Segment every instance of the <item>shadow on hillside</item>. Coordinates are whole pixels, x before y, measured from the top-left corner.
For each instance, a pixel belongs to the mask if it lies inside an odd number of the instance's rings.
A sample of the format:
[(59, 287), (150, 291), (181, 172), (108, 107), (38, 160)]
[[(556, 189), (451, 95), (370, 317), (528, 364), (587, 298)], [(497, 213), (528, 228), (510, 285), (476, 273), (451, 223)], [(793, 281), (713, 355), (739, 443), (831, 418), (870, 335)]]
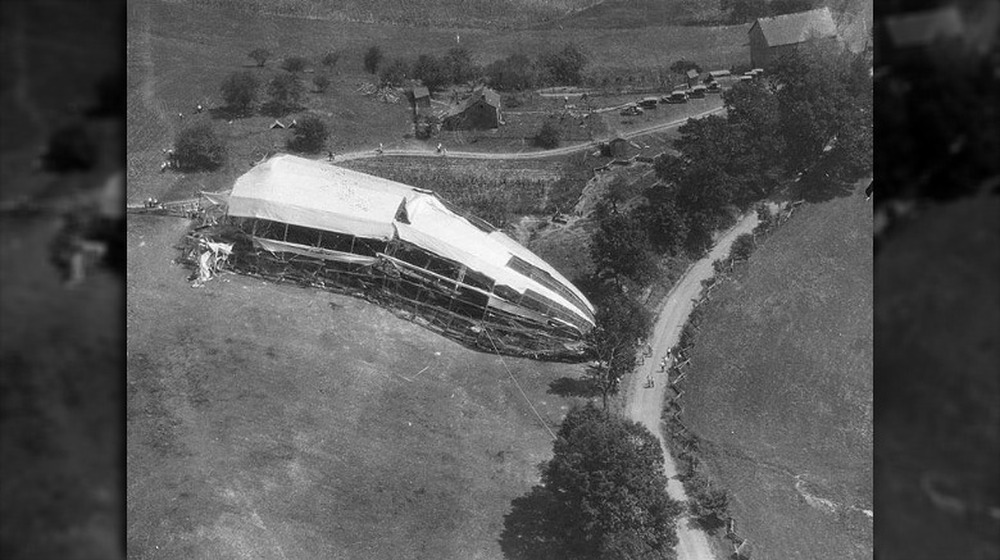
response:
[(824, 176), (822, 173), (818, 173), (814, 176), (802, 179), (800, 189), (801, 198), (811, 203), (827, 202), (833, 199), (848, 196), (853, 193), (855, 185), (853, 182), (847, 182)]
[(505, 558), (509, 560), (555, 560), (568, 559), (572, 557), (555, 542), (560, 534), (559, 520), (566, 516), (560, 514), (557, 502), (549, 491), (541, 486), (534, 486), (528, 494), (512, 500), (510, 512), (504, 517), (504, 527), (498, 541)]
[(552, 394), (564, 397), (578, 397), (589, 398), (599, 396), (599, 392), (591, 380), (587, 379), (580, 379), (568, 377), (562, 377), (552, 381), (549, 385), (548, 394)]

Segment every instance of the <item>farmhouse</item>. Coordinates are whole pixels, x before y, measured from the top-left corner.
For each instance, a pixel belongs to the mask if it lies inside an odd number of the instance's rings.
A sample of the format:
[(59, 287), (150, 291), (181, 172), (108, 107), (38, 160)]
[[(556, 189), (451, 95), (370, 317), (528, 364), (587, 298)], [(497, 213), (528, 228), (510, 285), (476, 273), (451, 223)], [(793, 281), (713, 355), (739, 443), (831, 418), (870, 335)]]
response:
[(444, 127), (449, 130), (468, 129), (489, 129), (498, 128), (503, 122), (501, 111), (501, 103), (499, 94), (490, 88), (482, 87), (475, 90), (471, 96), (459, 107), (448, 113), (443, 120)]
[(431, 97), (428, 88), (423, 86), (417, 86), (412, 89), (410, 93), (410, 98), (412, 105), (415, 118), (425, 114), (429, 114), (431, 107)]
[(422, 324), (475, 347), (514, 354), (555, 357), (579, 356), (583, 349), (583, 336), (594, 327), (594, 309), (585, 296), (553, 267), (486, 222), (450, 205), (432, 192), (317, 161), (280, 154), (260, 164), (235, 181), (218, 234), (236, 246), (231, 263), (239, 270), (323, 286), (358, 289), (371, 299), (403, 311)]
[(838, 41), (838, 36), (836, 26), (829, 9), (825, 7), (819, 9), (767, 18), (758, 18), (748, 32), (750, 41), (752, 66), (756, 68), (767, 68), (784, 54), (794, 51), (804, 44), (816, 41)]

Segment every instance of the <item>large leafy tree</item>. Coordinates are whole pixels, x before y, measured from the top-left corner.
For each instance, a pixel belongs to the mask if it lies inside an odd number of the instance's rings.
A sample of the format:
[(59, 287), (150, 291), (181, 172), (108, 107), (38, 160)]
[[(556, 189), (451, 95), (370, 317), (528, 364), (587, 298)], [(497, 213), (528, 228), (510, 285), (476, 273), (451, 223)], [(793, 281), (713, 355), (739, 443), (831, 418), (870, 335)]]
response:
[(827, 42), (814, 42), (781, 57), (776, 63), (771, 76), (776, 86), (781, 118), (781, 130), (786, 146), (785, 152), (790, 171), (801, 171), (816, 161), (845, 125), (845, 115), (853, 103), (848, 88), (850, 55), (840, 52), (838, 46)]
[(283, 72), (272, 79), (268, 85), (268, 92), (271, 98), (271, 102), (277, 109), (286, 110), (297, 106), (305, 92), (305, 87), (301, 79), (296, 75), (291, 73)]
[(366, 50), (363, 60), (364, 67), (367, 72), (371, 74), (376, 74), (380, 65), (384, 58), (384, 54), (381, 48), (377, 45), (373, 45)]
[(174, 151), (175, 160), (181, 169), (187, 171), (197, 171), (218, 169), (226, 162), (227, 150), (225, 146), (208, 123), (199, 123), (181, 131), (175, 142)]
[(656, 185), (647, 190), (646, 197), (649, 203), (640, 210), (643, 215), (642, 221), (647, 225), (649, 239), (654, 249), (659, 252), (674, 255), (678, 254), (681, 250), (687, 237), (688, 228), (686, 219), (677, 202), (674, 189), (660, 185)]
[(622, 280), (626, 279), (641, 285), (646, 283), (654, 277), (657, 270), (652, 251), (644, 225), (637, 216), (621, 213), (615, 213), (608, 209), (606, 204), (601, 204), (596, 215), (599, 225), (598, 229), (592, 237), (591, 256), (599, 274), (610, 277), (616, 285), (622, 286)]
[(548, 70), (548, 74), (555, 83), (562, 85), (578, 85), (582, 80), (582, 71), (587, 62), (587, 57), (577, 45), (567, 44), (561, 50), (547, 53), (541, 57), (541, 63)]
[(650, 315), (637, 301), (619, 292), (613, 292), (600, 303), (596, 319), (596, 327), (588, 333), (588, 345), (598, 365), (590, 367), (587, 375), (591, 382), (598, 390), (602, 396), (603, 409), (607, 410), (609, 396), (618, 392), (621, 380), (625, 374), (633, 370), (636, 364), (638, 340), (647, 337), (652, 322)]
[(439, 90), (448, 84), (450, 80), (448, 69), (443, 61), (432, 55), (421, 54), (413, 64), (412, 73), (413, 78), (420, 80), (431, 92)]
[(446, 69), (450, 83), (459, 84), (467, 82), (476, 78), (479, 70), (473, 62), (470, 51), (463, 47), (456, 46), (449, 49), (444, 58), (443, 63)]
[(666, 559), (671, 557), (676, 543), (676, 519), (683, 508), (666, 493), (662, 448), (656, 437), (640, 424), (608, 414), (592, 405), (571, 409), (560, 427), (552, 459), (542, 467), (542, 486), (534, 488), (529, 495), (515, 500), (501, 536), (501, 547), (508, 558), (525, 560), (546, 559)]
[(222, 83), (220, 88), (223, 99), (230, 111), (238, 115), (246, 115), (250, 113), (258, 97), (259, 85), (258, 79), (251, 72), (239, 72), (228, 75)]

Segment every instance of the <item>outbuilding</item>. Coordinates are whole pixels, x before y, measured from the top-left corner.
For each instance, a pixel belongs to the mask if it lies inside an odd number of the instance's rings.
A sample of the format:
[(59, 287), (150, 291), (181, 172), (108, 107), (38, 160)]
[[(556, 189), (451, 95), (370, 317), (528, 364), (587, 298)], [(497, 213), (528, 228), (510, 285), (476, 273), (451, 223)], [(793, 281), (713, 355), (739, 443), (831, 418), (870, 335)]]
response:
[(494, 129), (504, 124), (501, 109), (501, 99), (497, 92), (489, 88), (482, 87), (475, 90), (471, 96), (460, 106), (446, 115), (443, 120), (444, 128), (449, 130), (468, 129)]

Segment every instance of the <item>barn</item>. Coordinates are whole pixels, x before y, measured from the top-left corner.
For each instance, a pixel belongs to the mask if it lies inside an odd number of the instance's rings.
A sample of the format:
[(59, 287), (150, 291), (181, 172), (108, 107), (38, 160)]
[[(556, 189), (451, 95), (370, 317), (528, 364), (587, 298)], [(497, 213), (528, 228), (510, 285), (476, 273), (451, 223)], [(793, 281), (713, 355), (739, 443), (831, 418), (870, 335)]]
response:
[(482, 87), (475, 90), (471, 96), (460, 106), (447, 114), (443, 120), (443, 127), (449, 130), (470, 129), (494, 129), (504, 124), (501, 111), (501, 102), (499, 94), (490, 88)]
[(754, 68), (767, 68), (783, 55), (794, 51), (802, 45), (814, 41), (839, 41), (836, 25), (829, 9), (825, 7), (818, 9), (766, 18), (758, 18), (748, 32), (751, 51), (751, 63)]
[(432, 192), (314, 160), (280, 154), (260, 164), (237, 179), (226, 201), (227, 207), (215, 240), (234, 243), (232, 266), (239, 271), (323, 287), (348, 288), (389, 307), (406, 313), (408, 318), (471, 346), (510, 354), (558, 358), (582, 355), (585, 335), (595, 326), (594, 308), (584, 295), (552, 266), (491, 225), (455, 207)]

